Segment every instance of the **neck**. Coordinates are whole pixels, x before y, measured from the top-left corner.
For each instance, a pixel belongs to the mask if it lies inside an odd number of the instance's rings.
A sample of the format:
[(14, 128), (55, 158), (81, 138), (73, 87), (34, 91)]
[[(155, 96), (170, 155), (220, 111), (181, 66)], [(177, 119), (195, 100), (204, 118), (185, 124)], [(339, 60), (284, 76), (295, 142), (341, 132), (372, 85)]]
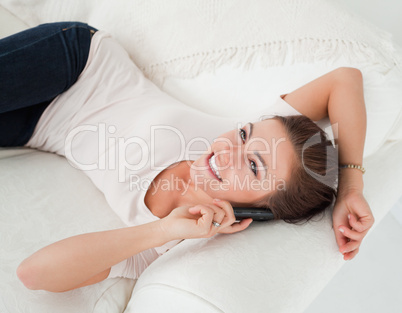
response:
[(144, 200), (146, 205), (153, 214), (161, 218), (165, 217), (176, 207), (187, 205), (194, 205), (202, 203), (212, 203), (212, 198), (199, 188), (195, 188), (190, 176), (190, 168), (193, 161), (182, 161), (172, 167), (167, 168), (158, 175), (153, 182), (147, 192)]
[(172, 196), (174, 200), (172, 208), (174, 208), (185, 205), (194, 205), (202, 203), (208, 203), (212, 202), (212, 198), (203, 190), (200, 187), (196, 188), (190, 176), (190, 168), (193, 161), (186, 161), (188, 162), (183, 162), (183, 166), (175, 172), (178, 182), (179, 188), (175, 188), (175, 191)]

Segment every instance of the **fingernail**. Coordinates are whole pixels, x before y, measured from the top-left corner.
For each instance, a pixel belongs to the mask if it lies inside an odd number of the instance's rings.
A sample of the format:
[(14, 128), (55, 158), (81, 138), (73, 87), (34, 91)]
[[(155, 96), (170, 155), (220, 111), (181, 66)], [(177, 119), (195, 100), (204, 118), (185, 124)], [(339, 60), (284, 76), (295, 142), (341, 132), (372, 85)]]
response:
[(349, 215), (348, 213), (348, 219), (352, 218), (351, 217), (350, 213)]
[(219, 199), (214, 199), (214, 201), (218, 202), (222, 200)]
[(338, 228), (340, 232), (344, 233), (346, 231), (342, 228)]

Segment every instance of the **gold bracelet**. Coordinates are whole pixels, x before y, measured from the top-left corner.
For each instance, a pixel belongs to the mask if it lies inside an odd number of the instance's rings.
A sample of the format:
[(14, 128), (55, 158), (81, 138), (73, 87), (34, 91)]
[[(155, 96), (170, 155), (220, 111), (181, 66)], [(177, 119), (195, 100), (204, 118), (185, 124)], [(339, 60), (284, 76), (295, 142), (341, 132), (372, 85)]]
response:
[(362, 166), (358, 165), (351, 164), (348, 164), (344, 165), (340, 165), (339, 167), (342, 169), (347, 168), (352, 169), (356, 169), (361, 170), (363, 174), (364, 174), (366, 170)]

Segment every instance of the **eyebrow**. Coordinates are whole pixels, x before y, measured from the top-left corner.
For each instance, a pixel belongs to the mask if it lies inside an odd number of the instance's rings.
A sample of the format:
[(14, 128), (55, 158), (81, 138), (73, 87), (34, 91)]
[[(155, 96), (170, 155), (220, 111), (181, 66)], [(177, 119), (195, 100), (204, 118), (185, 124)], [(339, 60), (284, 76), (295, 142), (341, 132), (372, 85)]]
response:
[[(254, 151), (254, 156), (255, 154), (263, 165), (264, 173), (265, 171), (265, 178), (264, 176), (265, 180), (267, 176), (267, 169), (266, 171), (267, 166), (265, 161), (262, 157), (260, 153), (258, 151)], [(252, 136), (254, 125), (252, 122), (248, 122), (250, 130), (249, 131), (249, 135), (248, 139), (250, 140)]]

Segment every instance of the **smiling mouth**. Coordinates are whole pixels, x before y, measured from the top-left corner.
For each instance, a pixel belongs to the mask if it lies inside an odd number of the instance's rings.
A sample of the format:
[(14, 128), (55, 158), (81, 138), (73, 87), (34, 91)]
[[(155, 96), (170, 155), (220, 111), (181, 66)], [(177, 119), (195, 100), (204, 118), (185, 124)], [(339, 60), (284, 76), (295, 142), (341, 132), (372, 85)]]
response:
[(213, 152), (208, 158), (208, 161), (209, 169), (213, 176), (215, 176), (219, 181), (223, 181), (221, 177), (215, 161), (215, 156)]

